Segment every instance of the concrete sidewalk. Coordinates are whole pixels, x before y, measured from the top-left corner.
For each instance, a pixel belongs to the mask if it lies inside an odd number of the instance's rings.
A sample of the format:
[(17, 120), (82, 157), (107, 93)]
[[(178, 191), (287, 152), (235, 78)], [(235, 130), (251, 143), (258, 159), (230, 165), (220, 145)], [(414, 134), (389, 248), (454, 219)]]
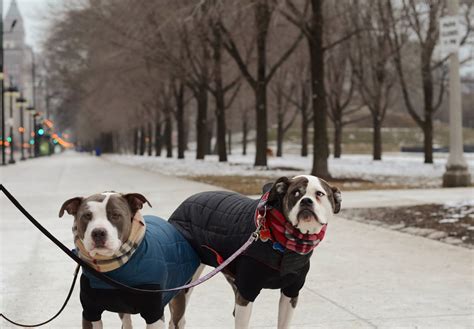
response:
[[(316, 250), (312, 260), (312, 266), (293, 321), (293, 328), (474, 328), (474, 251), (422, 238), (338, 218), (329, 225), (327, 238)], [(73, 246), (70, 217), (57, 218), (58, 211), (63, 201), (74, 196), (90, 194), (106, 190), (143, 193), (154, 206), (143, 213), (167, 217), (184, 198), (199, 191), (217, 189), (211, 186), (110, 163), (90, 156), (70, 153), (55, 157), (33, 160), (1, 168), (1, 181), (26, 207), (39, 220), (68, 246)], [(18, 321), (29, 323), (42, 321), (54, 314), (63, 302), (75, 267), (74, 263), (47, 240), (2, 196), (0, 202), (0, 311)], [(221, 275), (210, 281), (196, 288), (189, 305), (187, 316), (187, 328), (232, 328), (233, 293)], [(451, 189), (447, 190), (343, 192), (343, 207), (384, 206), (431, 202), (453, 201), (472, 198), (473, 189)], [(255, 328), (274, 328), (276, 324), (279, 291), (265, 290), (255, 303), (251, 324)], [(77, 288), (68, 307), (48, 328), (79, 328), (82, 320)], [(105, 314), (104, 328), (120, 328), (116, 314)], [(143, 321), (138, 317), (134, 317), (135, 328), (143, 328)], [(7, 323), (0, 319), (0, 328), (10, 328)]]

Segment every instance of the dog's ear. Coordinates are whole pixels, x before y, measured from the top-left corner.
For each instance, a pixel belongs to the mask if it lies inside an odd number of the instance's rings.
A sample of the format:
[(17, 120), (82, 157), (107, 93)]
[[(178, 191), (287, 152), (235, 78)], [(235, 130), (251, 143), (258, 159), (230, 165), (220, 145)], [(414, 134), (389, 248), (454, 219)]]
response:
[(262, 194), (264, 194), (270, 191), (274, 184), (274, 182), (269, 182), (265, 184), (262, 188)]
[(76, 197), (68, 200), (64, 202), (59, 212), (59, 217), (61, 217), (64, 215), (64, 211), (68, 211), (66, 212), (71, 215), (76, 215), (79, 207), (83, 200), (83, 198), (81, 197)]
[(332, 192), (333, 204), (334, 208), (334, 212), (335, 214), (339, 213), (339, 212), (341, 208), (342, 199), (340, 190), (336, 187), (331, 187)]
[(142, 194), (136, 193), (131, 193), (122, 195), (127, 201), (133, 214), (134, 214), (139, 210), (143, 208), (143, 204), (147, 203), (150, 207), (152, 207), (150, 203)]
[(281, 200), (287, 191), (290, 183), (290, 179), (287, 177), (280, 177), (272, 186), (270, 190), (268, 200), (267, 202), (270, 203)]

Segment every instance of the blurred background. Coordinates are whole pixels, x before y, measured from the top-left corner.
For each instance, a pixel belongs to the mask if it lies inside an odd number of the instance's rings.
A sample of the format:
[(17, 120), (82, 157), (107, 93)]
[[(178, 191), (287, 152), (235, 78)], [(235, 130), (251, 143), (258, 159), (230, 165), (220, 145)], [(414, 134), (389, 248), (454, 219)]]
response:
[[(207, 171), (187, 166), (186, 175), (226, 186), (235, 185), (216, 177), (215, 162), (233, 162), (240, 170), (225, 166), (230, 171), (244, 171), (255, 178), (274, 175), (274, 170), (292, 171), (305, 170), (328, 178), (349, 179), (382, 183), (387, 180), (368, 177), (404, 171), (415, 157), (417, 163), (434, 164), (437, 158), (446, 159), (449, 148), (449, 56), (440, 45), (440, 18), (448, 14), (447, 2), (443, 0), (378, 1), (374, 0), (313, 1), (254, 0), (250, 1), (70, 0), (4, 0), (4, 96), (6, 161), (15, 162), (15, 151), (20, 159), (51, 154), (69, 148), (81, 151), (185, 159), (208, 159)], [(472, 1), (459, 1), (459, 64), (462, 119), (464, 152), (472, 152), (474, 145), (474, 73), (473, 14)], [(393, 172), (386, 165), (377, 172), (366, 171), (368, 166), (380, 167), (378, 160), (393, 159)], [(411, 183), (430, 185), (442, 184), (432, 176)], [(154, 166), (169, 166), (171, 162), (155, 161)], [(120, 156), (117, 161), (141, 161)]]

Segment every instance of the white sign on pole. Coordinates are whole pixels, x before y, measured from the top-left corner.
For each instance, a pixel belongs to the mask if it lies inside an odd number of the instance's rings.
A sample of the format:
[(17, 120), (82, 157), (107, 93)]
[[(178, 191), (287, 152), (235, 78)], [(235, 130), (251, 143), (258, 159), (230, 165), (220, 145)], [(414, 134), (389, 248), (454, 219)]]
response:
[(445, 16), (440, 19), (440, 42), (441, 50), (444, 55), (450, 54), (459, 50), (460, 40), (460, 31), (459, 16)]

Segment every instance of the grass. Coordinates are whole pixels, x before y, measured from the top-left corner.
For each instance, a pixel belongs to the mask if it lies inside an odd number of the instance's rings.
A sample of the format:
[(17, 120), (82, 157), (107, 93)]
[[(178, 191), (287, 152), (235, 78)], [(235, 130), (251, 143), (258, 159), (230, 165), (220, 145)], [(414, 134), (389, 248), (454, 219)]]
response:
[[(188, 179), (217, 186), (240, 193), (246, 195), (260, 195), (262, 192), (262, 188), (267, 182), (272, 182), (271, 178), (263, 176), (247, 176), (229, 175), (227, 176), (191, 176), (185, 177)], [(418, 186), (389, 183), (378, 183), (366, 180), (357, 179), (337, 178), (328, 182), (332, 185), (339, 187), (343, 191), (383, 189), (396, 189), (415, 188)]]

